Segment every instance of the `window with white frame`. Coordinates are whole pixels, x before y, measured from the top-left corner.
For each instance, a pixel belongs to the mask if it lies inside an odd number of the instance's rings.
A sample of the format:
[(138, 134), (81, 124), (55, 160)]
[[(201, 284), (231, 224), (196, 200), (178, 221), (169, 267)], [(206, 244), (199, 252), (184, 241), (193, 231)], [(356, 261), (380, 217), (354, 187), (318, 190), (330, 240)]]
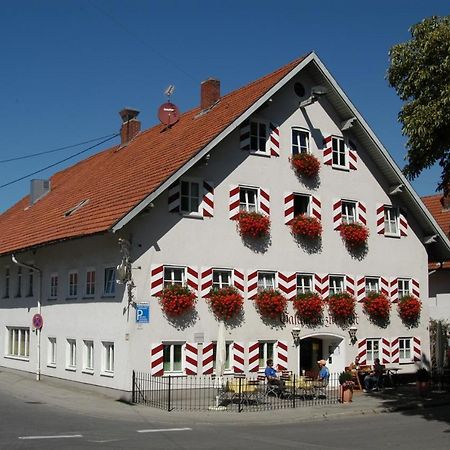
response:
[(398, 208), (385, 206), (384, 209), (384, 234), (389, 236), (398, 236), (400, 231), (399, 230), (399, 213)]
[(313, 276), (310, 274), (305, 274), (299, 273), (296, 278), (297, 288), (297, 294), (303, 294), (308, 292), (312, 292), (313, 288)]
[(231, 286), (232, 284), (232, 272), (231, 270), (223, 269), (213, 269), (212, 278), (212, 287), (218, 289), (225, 287)]
[[(233, 345), (229, 342), (226, 342), (225, 347), (226, 353), (224, 370), (229, 372), (232, 368), (231, 361), (231, 345)], [(213, 347), (213, 368), (215, 372), (216, 366), (216, 350), (217, 348), (216, 343)]]
[(240, 208), (239, 206), (240, 211), (249, 212), (258, 212), (258, 188), (240, 187)]
[(77, 349), (76, 340), (74, 339), (67, 339), (66, 350), (66, 369), (73, 370), (77, 369), (76, 368), (77, 360)]
[(266, 153), (267, 130), (267, 126), (264, 122), (250, 121), (250, 150), (254, 152), (259, 152)]
[[(260, 369), (264, 369), (267, 363), (267, 360), (270, 359), (274, 360), (275, 352), (274, 354), (275, 345), (275, 341), (260, 341), (259, 344), (259, 365)], [(274, 361), (274, 365), (275, 365), (275, 361)]]
[(48, 350), (47, 361), (47, 365), (51, 367), (56, 367), (57, 354), (56, 339), (55, 337), (49, 337), (48, 340)]
[(183, 345), (178, 343), (174, 343), (172, 344), (165, 344), (163, 351), (163, 368), (164, 372), (182, 372), (182, 349)]
[(34, 293), (34, 273), (33, 269), (30, 268), (28, 271), (27, 290), (27, 297), (33, 297)]
[(413, 359), (412, 356), (412, 339), (410, 338), (399, 338), (399, 361), (402, 362), (409, 362)]
[(30, 332), (29, 328), (7, 327), (8, 333), (8, 356), (12, 357), (25, 358), (29, 358), (29, 348)]
[(201, 187), (199, 181), (186, 180), (182, 180), (180, 184), (181, 185), (180, 190), (181, 207), (180, 208), (181, 212), (186, 213), (199, 213), (199, 208), (201, 201)]
[(340, 167), (347, 167), (347, 158), (344, 139), (343, 138), (333, 137), (332, 140), (332, 162), (333, 166)]
[(377, 277), (365, 277), (365, 291), (366, 295), (372, 292), (374, 292), (379, 293), (380, 291), (379, 278)]
[(380, 340), (378, 339), (367, 339), (366, 342), (366, 360), (368, 364), (373, 364), (376, 358), (380, 358)]
[(51, 274), (50, 279), (50, 288), (49, 297), (53, 299), (57, 298), (58, 292), (58, 274)]
[(410, 279), (403, 279), (399, 278), (398, 281), (398, 298), (400, 299), (405, 296), (410, 295)]
[(91, 340), (84, 340), (83, 343), (84, 343), (83, 354), (83, 371), (88, 372), (93, 372), (94, 368), (94, 342)]
[(345, 281), (344, 276), (336, 275), (330, 275), (329, 280), (329, 291), (330, 295), (334, 295), (336, 294), (343, 293), (345, 289)]
[(181, 267), (177, 267), (165, 266), (164, 269), (164, 288), (174, 285), (185, 285), (185, 268)]
[(112, 342), (102, 342), (103, 348), (103, 362), (102, 373), (111, 375), (114, 373), (115, 357), (115, 350), (114, 343)]
[(310, 153), (310, 136), (309, 131), (302, 129), (292, 128), (292, 151), (293, 155), (303, 153)]
[(70, 271), (68, 277), (68, 296), (71, 297), (77, 297), (78, 293), (78, 272), (74, 271)]
[(10, 273), (10, 267), (5, 267), (4, 272), (4, 288), (3, 297), (5, 298), (9, 298), (10, 296), (10, 278), (11, 280)]
[(276, 287), (276, 276), (275, 272), (258, 272), (257, 290), (260, 292), (267, 289), (275, 289)]
[(310, 216), (311, 199), (310, 195), (302, 194), (294, 194), (294, 216), (303, 215)]
[(93, 269), (88, 269), (86, 272), (86, 278), (85, 295), (89, 297), (91, 297), (95, 295), (96, 274), (96, 271)]
[(342, 213), (342, 223), (345, 224), (351, 224), (356, 222), (357, 220), (357, 202), (353, 201), (342, 201), (342, 207), (341, 205)]
[(16, 297), (21, 297), (22, 295), (22, 267), (19, 266), (17, 269), (17, 278), (16, 293)]
[(116, 276), (116, 271), (115, 267), (108, 267), (104, 269), (104, 295), (111, 296), (115, 294)]

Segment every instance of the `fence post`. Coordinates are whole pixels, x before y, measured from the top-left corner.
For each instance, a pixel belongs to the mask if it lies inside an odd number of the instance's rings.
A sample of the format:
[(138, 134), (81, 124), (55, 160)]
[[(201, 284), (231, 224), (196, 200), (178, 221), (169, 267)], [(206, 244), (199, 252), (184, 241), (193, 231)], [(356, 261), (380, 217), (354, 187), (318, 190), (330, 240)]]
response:
[(239, 397), (238, 395), (239, 401), (239, 403), (238, 412), (242, 412), (242, 400), (241, 396), (242, 392), (241, 386), (242, 378), (240, 377), (237, 379), (239, 380), (238, 383)]
[(171, 377), (169, 374), (168, 379), (168, 410), (170, 413), (171, 409)]
[(135, 372), (133, 369), (132, 374), (132, 403), (136, 403), (136, 399), (135, 384)]
[(293, 403), (292, 407), (295, 408), (296, 406), (295, 400), (296, 398), (296, 376), (294, 372), (293, 377)]

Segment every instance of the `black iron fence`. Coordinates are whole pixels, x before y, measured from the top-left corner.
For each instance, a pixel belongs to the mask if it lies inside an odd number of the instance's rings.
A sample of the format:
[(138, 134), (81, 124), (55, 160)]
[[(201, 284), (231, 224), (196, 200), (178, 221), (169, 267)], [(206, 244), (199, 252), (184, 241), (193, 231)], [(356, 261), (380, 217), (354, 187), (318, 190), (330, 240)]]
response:
[(264, 376), (226, 376), (222, 377), (206, 376), (172, 376), (156, 377), (146, 373), (133, 371), (132, 402), (146, 405), (170, 411), (175, 410), (204, 411), (208, 410), (245, 411), (259, 411), (303, 407), (321, 404), (337, 403), (340, 398), (340, 388), (338, 380), (338, 374), (331, 374), (328, 381), (324, 382), (293, 374), (284, 377), (278, 382), (268, 382)]

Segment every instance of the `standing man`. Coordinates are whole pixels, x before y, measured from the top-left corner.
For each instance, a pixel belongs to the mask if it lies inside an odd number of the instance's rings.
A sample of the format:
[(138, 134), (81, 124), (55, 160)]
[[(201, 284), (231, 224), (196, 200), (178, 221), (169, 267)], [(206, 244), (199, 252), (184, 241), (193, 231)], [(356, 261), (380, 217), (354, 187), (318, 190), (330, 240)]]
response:
[(330, 374), (329, 370), (326, 366), (326, 361), (323, 359), (320, 360), (316, 362), (320, 365), (320, 370), (318, 376), (318, 380), (323, 382), (327, 382), (329, 378)]

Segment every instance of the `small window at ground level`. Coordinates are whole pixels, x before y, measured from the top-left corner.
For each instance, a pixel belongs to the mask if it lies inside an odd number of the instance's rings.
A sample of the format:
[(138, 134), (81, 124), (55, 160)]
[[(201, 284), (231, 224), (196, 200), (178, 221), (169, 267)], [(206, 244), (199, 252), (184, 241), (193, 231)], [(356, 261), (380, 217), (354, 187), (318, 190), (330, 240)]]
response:
[(48, 355), (47, 362), (49, 366), (51, 366), (55, 367), (56, 365), (56, 338), (52, 337), (48, 337)]
[(231, 286), (231, 278), (232, 274), (231, 270), (230, 270), (213, 269), (213, 285), (212, 283), (213, 288), (217, 288), (219, 289), (224, 287)]
[(310, 215), (310, 205), (311, 199), (309, 195), (298, 194), (294, 194), (294, 216), (303, 215)]
[(83, 366), (83, 370), (88, 371), (93, 371), (94, 369), (94, 342), (90, 340), (84, 340), (84, 345)]
[(115, 350), (114, 343), (112, 342), (102, 342), (103, 348), (103, 363), (102, 372), (110, 374), (114, 373), (115, 361)]
[(29, 348), (30, 332), (29, 328), (8, 328), (8, 356), (28, 358), (29, 356)]
[(185, 269), (180, 267), (164, 267), (164, 286), (165, 288), (169, 286), (177, 284), (178, 285), (184, 285), (185, 283)]
[(163, 351), (163, 368), (164, 372), (182, 372), (182, 344), (165, 344)]
[(399, 338), (399, 360), (402, 362), (411, 361), (412, 359), (411, 347), (412, 348), (411, 342), (411, 338)]
[(258, 272), (258, 291), (262, 291), (266, 289), (275, 289), (276, 285), (275, 278), (275, 272)]
[(73, 370), (76, 369), (77, 357), (77, 351), (76, 340), (74, 339), (67, 339), (67, 346), (66, 367)]
[(366, 347), (367, 351), (366, 358), (368, 364), (373, 364), (376, 358), (380, 358), (380, 340), (378, 339), (367, 339), (366, 343)]
[(258, 205), (257, 207), (258, 199), (258, 189), (254, 188), (240, 187), (240, 211), (249, 212), (254, 212), (258, 211)]
[(309, 274), (297, 274), (297, 294), (301, 294), (305, 293), (310, 292), (313, 290), (313, 276)]
[(261, 341), (259, 343), (259, 365), (260, 369), (264, 369), (267, 363), (267, 360), (270, 359), (274, 360), (274, 354), (275, 342)]
[(345, 288), (345, 283), (344, 276), (342, 276), (330, 275), (329, 280), (329, 287), (330, 295), (333, 295), (338, 294), (344, 292)]

